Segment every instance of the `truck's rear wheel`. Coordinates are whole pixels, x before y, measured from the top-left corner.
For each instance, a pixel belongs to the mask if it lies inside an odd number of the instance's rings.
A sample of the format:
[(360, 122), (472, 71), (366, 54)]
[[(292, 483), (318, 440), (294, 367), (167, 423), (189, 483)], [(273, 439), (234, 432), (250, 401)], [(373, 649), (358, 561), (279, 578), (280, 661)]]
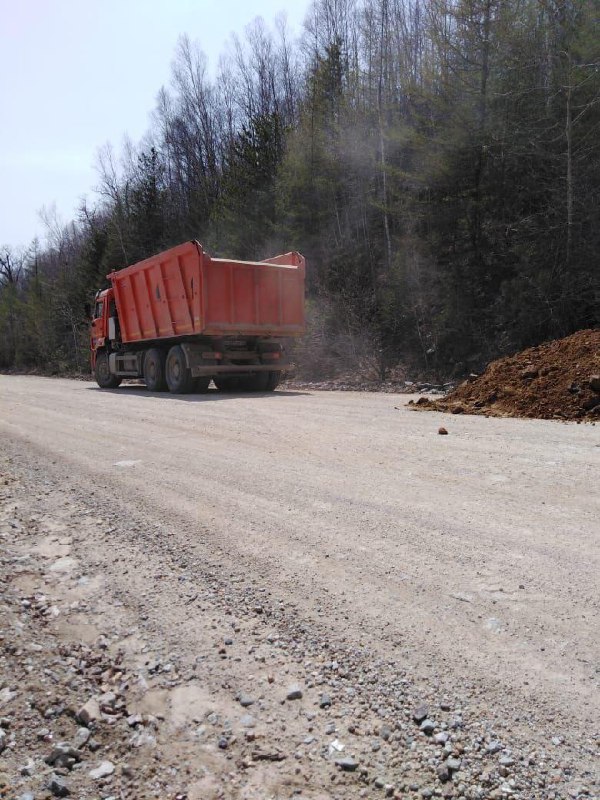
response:
[(147, 389), (154, 392), (164, 391), (168, 388), (165, 376), (165, 357), (164, 352), (157, 348), (152, 348), (146, 354), (144, 361), (144, 379)]
[(186, 358), (182, 348), (177, 344), (169, 350), (166, 361), (166, 379), (169, 391), (172, 393), (179, 394), (189, 393), (192, 389), (193, 385), (193, 381), (190, 369), (188, 368)]
[(121, 384), (121, 378), (110, 373), (108, 354), (105, 352), (100, 352), (96, 354), (95, 371), (95, 377), (96, 381), (101, 388), (109, 389), (116, 388)]

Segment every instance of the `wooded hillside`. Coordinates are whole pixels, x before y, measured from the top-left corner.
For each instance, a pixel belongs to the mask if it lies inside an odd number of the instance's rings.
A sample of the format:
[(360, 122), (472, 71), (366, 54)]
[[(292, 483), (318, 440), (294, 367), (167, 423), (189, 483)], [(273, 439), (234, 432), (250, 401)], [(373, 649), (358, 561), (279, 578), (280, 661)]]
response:
[(401, 362), (413, 373), (447, 376), (477, 369), (493, 357), (600, 323), (600, 1), (590, 0), (319, 0), (310, 8), (301, 42), (292, 41), (282, 23), (271, 30), (259, 19), (223, 58), (211, 81), (204, 56), (186, 35), (174, 56), (171, 85), (159, 90), (151, 128), (142, 142), (99, 152), (98, 202), (82, 206), (77, 219), (65, 227), (49, 221), (48, 245), (0, 249), (0, 368), (87, 369), (87, 332), (82, 309), (109, 272), (186, 239), (198, 239), (212, 255), (256, 259), (295, 248), (307, 256), (310, 332), (297, 351), (303, 375), (313, 378), (372, 359), (381, 372)]

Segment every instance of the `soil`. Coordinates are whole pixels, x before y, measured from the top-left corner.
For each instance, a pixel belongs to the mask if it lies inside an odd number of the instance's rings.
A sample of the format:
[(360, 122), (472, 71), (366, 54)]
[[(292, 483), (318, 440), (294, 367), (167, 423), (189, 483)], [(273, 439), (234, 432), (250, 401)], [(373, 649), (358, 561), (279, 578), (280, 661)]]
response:
[(600, 330), (583, 330), (565, 338), (548, 342), (513, 355), (493, 361), (481, 375), (473, 375), (443, 398), (433, 400), (424, 397), (408, 403), (418, 408), (444, 411), (453, 413), (479, 414), (489, 416), (588, 421), (600, 419)]

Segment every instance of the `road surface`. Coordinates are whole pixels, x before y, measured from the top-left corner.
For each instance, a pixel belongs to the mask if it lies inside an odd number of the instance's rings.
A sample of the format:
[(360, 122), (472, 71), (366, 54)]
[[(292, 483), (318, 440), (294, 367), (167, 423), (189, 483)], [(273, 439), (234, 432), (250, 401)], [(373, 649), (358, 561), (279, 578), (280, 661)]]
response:
[[(368, 714), (388, 718), (382, 706), (393, 696), (410, 732), (412, 708), (423, 697), (430, 707), (443, 697), (484, 731), (496, 726), (510, 752), (553, 751), (542, 760), (546, 777), (561, 759), (571, 759), (573, 773), (561, 776), (575, 797), (581, 783), (592, 797), (599, 725), (600, 576), (600, 426), (448, 415), (409, 410), (405, 395), (282, 391), (267, 395), (154, 395), (135, 385), (104, 392), (89, 382), (0, 375), (0, 433), (3, 455), (38, 488), (43, 477), (107, 522), (97, 540), (76, 538), (78, 560), (90, 569), (101, 564), (105, 591), (117, 593), (130, 611), (146, 621), (149, 639), (169, 639), (169, 650), (180, 654), (205, 651), (206, 628), (189, 623), (196, 593), (189, 590), (182, 605), (182, 587), (192, 581), (200, 598), (212, 586), (213, 625), (221, 625), (221, 615), (254, 614), (269, 621), (271, 637), (294, 630), (279, 666), (288, 674), (335, 692), (343, 683), (350, 716), (359, 699), (366, 742), (352, 741), (358, 758), (371, 750), (374, 726)], [(403, 770), (402, 760), (372, 749), (394, 787), (406, 776), (403, 796), (418, 796), (430, 778), (418, 780), (425, 767)], [(335, 663), (337, 649), (355, 659), (340, 681), (322, 680), (314, 643)], [(243, 655), (225, 689), (214, 683), (212, 694), (230, 695), (249, 667)], [(549, 779), (535, 791), (512, 785), (513, 797), (555, 797)], [(453, 796), (467, 796), (482, 776), (465, 768), (470, 781)], [(510, 764), (498, 782), (509, 794)], [(433, 782), (433, 793), (441, 793), (449, 781)], [(394, 679), (394, 663), (403, 682), (403, 695)]]

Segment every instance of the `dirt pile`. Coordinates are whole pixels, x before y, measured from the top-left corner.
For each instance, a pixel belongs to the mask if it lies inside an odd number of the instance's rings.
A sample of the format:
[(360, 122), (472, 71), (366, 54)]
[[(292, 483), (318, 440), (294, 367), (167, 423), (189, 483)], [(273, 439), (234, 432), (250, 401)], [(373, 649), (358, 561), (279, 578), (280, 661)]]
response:
[(600, 420), (600, 330), (583, 330), (562, 339), (551, 341), (490, 363), (484, 373), (478, 376), (472, 376), (443, 398), (434, 400), (422, 398), (412, 405), (421, 408), (460, 413), (566, 420)]

